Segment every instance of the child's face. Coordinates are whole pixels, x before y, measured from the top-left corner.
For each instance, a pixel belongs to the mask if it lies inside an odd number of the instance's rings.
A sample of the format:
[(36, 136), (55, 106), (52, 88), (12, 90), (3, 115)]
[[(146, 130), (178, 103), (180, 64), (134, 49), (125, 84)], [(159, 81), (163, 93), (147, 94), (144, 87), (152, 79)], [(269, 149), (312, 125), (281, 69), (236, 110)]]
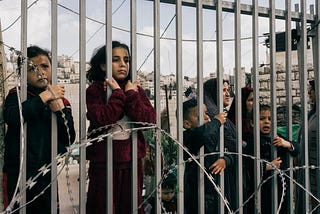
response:
[(115, 80), (119, 81), (126, 79), (129, 74), (130, 63), (130, 59), (128, 51), (125, 48), (121, 47), (117, 47), (112, 49), (112, 75)]
[(161, 194), (161, 199), (164, 201), (170, 201), (174, 196), (174, 191), (173, 189), (163, 188), (162, 187)]
[[(185, 121), (186, 125), (185, 128), (188, 129), (192, 129), (198, 127), (198, 113), (197, 106), (192, 108), (189, 111), (188, 119), (186, 120)], [(210, 121), (210, 116), (209, 118), (208, 111), (206, 105), (204, 105), (203, 114), (203, 124), (204, 124)]]
[(260, 132), (263, 134), (270, 134), (271, 130), (271, 111), (269, 110), (264, 110), (260, 111)]
[(38, 88), (43, 89), (47, 87), (47, 84), (51, 82), (51, 65), (50, 61), (47, 56), (43, 55), (38, 55), (38, 56), (31, 58), (30, 59), (35, 67), (37, 68), (37, 71), (32, 70), (32, 67), (31, 67), (28, 62), (27, 82), (29, 86), (30, 85), (36, 88)]

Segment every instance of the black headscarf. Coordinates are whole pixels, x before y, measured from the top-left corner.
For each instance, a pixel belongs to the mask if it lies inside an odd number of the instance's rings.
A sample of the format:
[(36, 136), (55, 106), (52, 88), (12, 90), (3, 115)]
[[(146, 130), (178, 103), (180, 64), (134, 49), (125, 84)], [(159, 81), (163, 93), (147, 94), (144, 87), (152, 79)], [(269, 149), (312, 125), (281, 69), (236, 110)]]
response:
[[(204, 88), (204, 92), (209, 98), (213, 100), (216, 105), (217, 103), (218, 98), (217, 82), (217, 78), (213, 78), (208, 80), (204, 83), (203, 88)], [(229, 84), (230, 83), (226, 80), (223, 80), (223, 83), (225, 83), (225, 82)]]
[[(219, 114), (219, 110), (217, 106), (217, 78), (207, 80), (204, 84), (204, 102), (206, 105), (211, 120), (213, 120), (215, 116), (215, 115)], [(236, 128), (233, 122), (228, 118), (225, 124), (224, 125), (224, 136), (225, 148), (226, 148), (230, 151), (236, 151), (236, 144), (237, 146), (236, 137)], [(227, 82), (229, 81), (223, 80), (223, 82)]]

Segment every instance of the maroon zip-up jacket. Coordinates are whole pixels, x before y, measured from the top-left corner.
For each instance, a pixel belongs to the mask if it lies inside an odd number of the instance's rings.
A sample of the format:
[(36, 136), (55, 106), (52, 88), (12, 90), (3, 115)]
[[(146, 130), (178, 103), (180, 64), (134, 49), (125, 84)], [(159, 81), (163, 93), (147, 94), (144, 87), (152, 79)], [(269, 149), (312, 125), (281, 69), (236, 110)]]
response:
[[(96, 133), (90, 133), (93, 130), (106, 125), (115, 124), (125, 115), (132, 121), (142, 122), (155, 123), (156, 119), (156, 113), (147, 96), (143, 88), (138, 86), (138, 91), (131, 90), (124, 92), (125, 83), (120, 85), (121, 89), (113, 90), (109, 100), (106, 100), (106, 94), (103, 83), (102, 81), (95, 81), (87, 88), (86, 93), (87, 114), (87, 118), (90, 122), (89, 128), (89, 137), (92, 138), (101, 134), (104, 132)], [(126, 162), (131, 161), (131, 147), (132, 139), (126, 140), (113, 140), (113, 156), (114, 162)], [(105, 143), (97, 143), (97, 142), (87, 148), (87, 159), (93, 162), (105, 162)], [(138, 137), (137, 141), (138, 145), (138, 158), (143, 158), (146, 153), (146, 142), (141, 131), (138, 131)]]

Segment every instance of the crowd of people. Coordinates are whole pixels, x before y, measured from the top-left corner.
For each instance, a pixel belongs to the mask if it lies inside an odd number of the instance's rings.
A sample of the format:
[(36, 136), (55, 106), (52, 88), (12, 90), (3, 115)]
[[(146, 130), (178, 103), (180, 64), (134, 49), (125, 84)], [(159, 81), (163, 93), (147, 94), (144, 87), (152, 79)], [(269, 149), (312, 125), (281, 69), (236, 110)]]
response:
[[(134, 126), (131, 122), (156, 123), (156, 112), (145, 91), (137, 81), (132, 82), (131, 69), (131, 55), (128, 45), (113, 40), (112, 45), (112, 70), (108, 71), (106, 63), (106, 46), (102, 46), (95, 51), (90, 61), (90, 69), (86, 72), (89, 85), (86, 91), (86, 99), (89, 139), (94, 139), (98, 136), (110, 132), (117, 133), (112, 136), (113, 150), (113, 213), (120, 214), (131, 213), (132, 134), (130, 130)], [(28, 58), (27, 81), (27, 99), (19, 106), (17, 88), (10, 90), (6, 98), (3, 111), (7, 129), (5, 140), (5, 160), (3, 170), (5, 208), (12, 210), (18, 209), (20, 205), (10, 203), (17, 192), (16, 186), (19, 179), (20, 161), (20, 134), (17, 134), (23, 123), (27, 123), (26, 142), (27, 164), (27, 179), (37, 176), (41, 167), (51, 163), (51, 149), (52, 117), (56, 117), (58, 154), (62, 154), (75, 141), (75, 133), (70, 103), (64, 96), (66, 88), (60, 84), (52, 85), (51, 80), (51, 59), (48, 51), (36, 46), (29, 46), (27, 54)], [(188, 161), (191, 154), (196, 160), (202, 147), (205, 154), (211, 154), (204, 157), (204, 167), (209, 175), (204, 181), (204, 208), (206, 213), (217, 213), (220, 207), (220, 196), (216, 187), (212, 184), (212, 180), (219, 182), (220, 178), (224, 178), (224, 195), (231, 210), (238, 209), (237, 200), (237, 158), (235, 154), (238, 150), (234, 95), (227, 80), (223, 80), (220, 90), (218, 90), (218, 79), (214, 78), (204, 82), (204, 103), (199, 103), (196, 96), (189, 96), (183, 104), (183, 144), (189, 151), (184, 153), (185, 166), (184, 175), (184, 213), (199, 213), (198, 190), (199, 180), (199, 167), (196, 161)], [(298, 142), (290, 141), (276, 133), (272, 134), (271, 106), (264, 104), (253, 106), (254, 90), (250, 87), (243, 87), (241, 91), (242, 121), (242, 153), (253, 157), (258, 156), (264, 160), (257, 163), (253, 158), (243, 158), (243, 183), (244, 214), (256, 209), (255, 195), (258, 182), (256, 179), (258, 173), (264, 182), (259, 191), (261, 191), (261, 213), (272, 213), (272, 189), (274, 184), (269, 178), (275, 171), (289, 168), (289, 157), (296, 157), (298, 164), (303, 162), (299, 152), (303, 146), (302, 132), (299, 133)], [(86, 156), (89, 161), (88, 175), (89, 179), (86, 207), (86, 212), (94, 214), (106, 213), (106, 146), (108, 138), (88, 146)], [(33, 201), (27, 204), (27, 213), (51, 213), (51, 188), (46, 188), (52, 181), (50, 173), (38, 177), (36, 184), (27, 191), (27, 201)], [(308, 116), (309, 165), (317, 165), (317, 121), (315, 83), (310, 80), (310, 100), (313, 106)], [(177, 213), (177, 202), (175, 194), (177, 190), (177, 180), (172, 173), (161, 183), (161, 208), (164, 213)], [(146, 154), (147, 143), (142, 131), (137, 131), (138, 162), (137, 169), (138, 178), (137, 187), (138, 205), (145, 203), (142, 198), (144, 171), (143, 159)], [(151, 197), (146, 206), (139, 206), (138, 214), (155, 213), (155, 197)], [(278, 178), (279, 201), (283, 201), (280, 212), (287, 213), (288, 194), (284, 195), (284, 200), (280, 200), (282, 195), (282, 180)], [(311, 170), (310, 179), (311, 193), (316, 195), (319, 190), (319, 183), (316, 179), (316, 172)], [(253, 112), (255, 108), (259, 109), (259, 124), (254, 124)], [(260, 129), (260, 139), (256, 143), (254, 136), (254, 125)], [(224, 110), (220, 112), (217, 90), (222, 92), (222, 105)], [(223, 154), (220, 153), (220, 130), (223, 126)], [(297, 187), (296, 199), (303, 197), (303, 192)], [(296, 210), (302, 213), (305, 208), (297, 204)], [(311, 200), (311, 207), (317, 207), (317, 200)], [(260, 155), (254, 152), (258, 144), (260, 149)], [(198, 114), (198, 108), (203, 108), (203, 116)], [(101, 127), (109, 127), (107, 129), (91, 132)], [(112, 79), (108, 79), (108, 72), (111, 72)], [(297, 174), (297, 181), (304, 176)], [(110, 97), (106, 95), (110, 89)], [(200, 116), (203, 122), (199, 124)]]
[[(260, 213), (272, 213), (272, 206), (273, 194), (274, 185), (278, 185), (278, 202), (281, 202), (280, 213), (288, 213), (289, 194), (283, 194), (282, 190), (287, 191), (287, 186), (283, 182), (289, 183), (289, 177), (287, 169), (290, 167), (290, 156), (295, 159), (301, 161), (303, 157), (299, 153), (303, 146), (303, 141), (296, 142), (287, 140), (285, 137), (277, 133), (272, 134), (273, 125), (271, 118), (272, 109), (270, 105), (262, 104), (258, 106), (260, 123), (255, 125), (253, 115), (254, 108), (253, 103), (254, 96), (252, 87), (243, 87), (241, 91), (242, 121), (242, 153), (251, 157), (259, 157), (257, 163), (261, 166), (258, 168), (256, 164), (254, 158), (243, 157), (243, 200), (245, 203), (243, 207), (244, 214), (255, 210)], [(229, 82), (223, 79), (223, 84), (220, 91), (223, 93), (222, 105), (224, 109), (229, 108), (228, 114), (224, 116), (226, 121), (219, 124), (224, 126), (224, 149), (225, 153), (215, 158), (210, 156), (205, 156), (205, 168), (210, 172), (209, 166), (217, 161), (217, 158), (227, 160), (229, 170), (225, 170), (224, 177), (225, 181), (224, 184), (225, 196), (229, 203), (228, 205), (234, 210), (237, 208), (236, 203), (238, 197), (235, 193), (236, 173), (237, 156), (231, 155), (228, 151), (233, 152), (237, 151), (237, 139), (235, 115), (235, 102), (231, 102)], [(205, 154), (214, 151), (219, 153), (219, 133), (216, 128), (211, 128), (211, 132), (215, 137), (208, 136), (208, 130), (205, 129), (209, 123), (208, 117), (212, 120), (221, 114), (218, 110), (217, 99), (217, 79), (213, 78), (204, 83), (204, 100), (205, 108), (203, 118), (204, 124), (186, 129), (185, 124), (189, 119), (184, 116), (184, 123), (185, 133), (192, 133), (191, 130), (198, 134), (196, 138), (191, 135), (184, 135), (184, 144), (195, 156), (199, 155), (200, 147), (204, 145)], [(317, 146), (316, 135), (316, 131), (315, 86), (312, 79), (309, 90), (310, 100), (313, 105), (308, 117), (309, 164), (316, 165)], [(302, 213), (306, 211), (308, 205), (304, 207), (297, 200), (303, 196), (303, 190), (299, 187), (295, 187), (296, 209), (297, 213)], [(319, 186), (319, 181), (317, 181), (316, 170), (312, 170), (310, 177), (311, 193), (316, 196)], [(187, 179), (197, 178), (194, 174), (190, 174), (187, 165), (192, 163), (187, 163), (185, 169), (185, 190), (190, 188), (190, 181)], [(273, 185), (272, 178), (275, 173), (277, 176), (277, 170), (281, 170), (288, 176), (278, 177), (278, 183)], [(207, 196), (206, 192), (210, 189), (205, 186), (205, 210), (208, 210), (207, 205), (212, 203), (212, 200)], [(257, 210), (257, 201), (255, 201), (257, 192), (261, 192), (261, 210)], [(254, 125), (259, 127), (260, 133), (259, 132), (260, 139), (256, 142), (254, 139)], [(190, 195), (185, 191), (185, 207), (190, 206)], [(295, 173), (295, 178), (303, 184), (303, 173)], [(312, 197), (310, 204), (313, 209), (317, 210), (317, 201)], [(184, 213), (197, 213), (197, 208), (199, 205), (195, 203), (195, 211)], [(194, 98), (184, 102), (184, 106), (189, 104)], [(255, 153), (255, 147), (259, 147), (260, 154)], [(217, 205), (220, 199), (216, 198), (213, 203)], [(194, 185), (198, 185), (197, 180), (193, 180)], [(261, 179), (261, 181), (257, 180), (257, 173)], [(212, 148), (212, 151), (208, 151), (207, 147)], [(184, 111), (189, 112), (190, 110), (184, 108)], [(200, 171), (193, 168), (193, 172)], [(212, 172), (212, 176), (216, 176), (216, 173)], [(220, 181), (216, 177), (214, 181)], [(227, 168), (225, 163), (223, 169)], [(193, 112), (198, 112), (196, 108)]]

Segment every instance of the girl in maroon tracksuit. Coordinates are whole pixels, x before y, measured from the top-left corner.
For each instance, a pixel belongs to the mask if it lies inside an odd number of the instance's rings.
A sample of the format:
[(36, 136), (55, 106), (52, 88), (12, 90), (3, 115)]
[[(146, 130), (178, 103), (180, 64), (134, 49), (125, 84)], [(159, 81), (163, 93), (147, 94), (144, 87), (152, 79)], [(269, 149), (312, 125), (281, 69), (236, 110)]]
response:
[[(117, 123), (120, 125), (109, 129), (108, 131), (117, 131), (131, 127), (126, 121), (155, 123), (156, 117), (155, 110), (151, 104), (144, 90), (139, 86), (137, 82), (132, 83), (130, 80), (130, 54), (128, 46), (113, 40), (112, 45), (112, 79), (105, 81), (106, 73), (106, 46), (101, 47), (95, 54), (90, 61), (91, 67), (87, 73), (87, 77), (91, 84), (87, 89), (86, 93), (87, 117), (90, 122), (89, 130), (89, 137), (93, 138), (107, 132), (105, 130), (100, 132), (90, 133), (93, 130), (108, 125)], [(132, 212), (131, 207), (131, 153), (132, 143), (131, 132), (116, 132), (113, 136), (113, 213), (127, 214)], [(106, 214), (106, 152), (105, 148), (107, 139), (102, 142), (96, 142), (87, 149), (87, 159), (90, 160), (89, 173), (89, 186), (87, 198), (87, 213), (93, 214), (97, 213)], [(137, 135), (138, 151), (138, 203), (142, 204), (143, 171), (142, 160), (146, 152), (146, 143), (142, 132), (138, 131)], [(106, 95), (106, 87), (110, 87), (113, 90), (111, 95), (107, 100)], [(143, 209), (139, 209), (139, 213), (144, 213)]]

